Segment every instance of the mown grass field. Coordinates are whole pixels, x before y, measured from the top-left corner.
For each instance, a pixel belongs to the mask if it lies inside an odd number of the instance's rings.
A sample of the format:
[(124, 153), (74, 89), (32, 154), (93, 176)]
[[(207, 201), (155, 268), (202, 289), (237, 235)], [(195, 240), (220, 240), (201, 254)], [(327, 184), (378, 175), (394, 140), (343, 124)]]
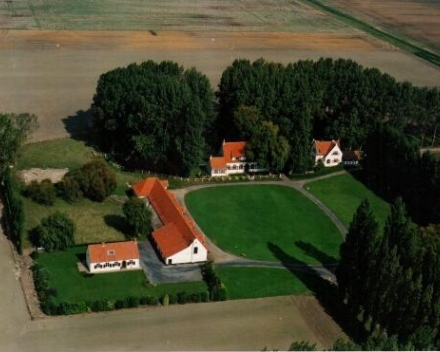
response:
[(389, 213), (389, 204), (369, 190), (365, 185), (350, 174), (345, 174), (305, 184), (306, 189), (327, 205), (340, 219), (347, 227), (351, 221), (353, 215), (364, 198), (370, 201), (376, 217), (382, 227), (383, 226)]
[(137, 0), (96, 0), (92, 1), (74, 0), (67, 1), (45, 0), (15, 0), (10, 2), (1, 2), (0, 7), (0, 16), (3, 20), (0, 24), (0, 28), (11, 29), (81, 30), (172, 30), (176, 29), (185, 30), (238, 30), (307, 31), (323, 31), (327, 32), (340, 31), (345, 26), (331, 17), (310, 8), (299, 1), (280, 0), (275, 2), (259, 0), (243, 0), (239, 2), (228, 0), (223, 1), (215, 0), (188, 1), (184, 2), (173, 0), (169, 1)]
[(308, 294), (311, 292), (304, 283), (293, 273), (287, 269), (265, 268), (216, 267), (216, 271), (227, 289), (228, 295), (228, 299), (246, 299), (290, 295)]
[(56, 289), (58, 293), (56, 300), (63, 301), (83, 301), (101, 299), (110, 299), (114, 300), (134, 296), (138, 297), (145, 296), (154, 296), (159, 298), (165, 294), (181, 292), (192, 293), (197, 292), (208, 291), (204, 281), (173, 284), (164, 284), (153, 286), (148, 283), (142, 270), (120, 272), (91, 275), (86, 276), (79, 272), (77, 265), (81, 257), (85, 255), (86, 250), (86, 246), (77, 246), (65, 252), (41, 253), (36, 262), (48, 270), (50, 277), (50, 287)]
[(231, 186), (208, 188), (194, 191), (186, 195), (185, 202), (190, 212), (206, 235), (225, 251), (250, 258), (261, 260), (313, 263), (336, 261), (338, 257), (339, 245), (342, 241), (342, 237), (335, 226), (316, 205), (293, 189), (284, 186), (270, 185), (249, 185), (245, 186)]

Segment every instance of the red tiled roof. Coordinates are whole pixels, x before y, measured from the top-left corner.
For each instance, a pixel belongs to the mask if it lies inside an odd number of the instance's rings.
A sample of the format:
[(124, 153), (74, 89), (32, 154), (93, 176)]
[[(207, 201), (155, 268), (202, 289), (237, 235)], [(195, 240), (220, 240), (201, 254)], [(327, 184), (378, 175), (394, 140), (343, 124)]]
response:
[(126, 260), (135, 259), (139, 259), (139, 252), (137, 244), (135, 241), (129, 241), (125, 242), (108, 243), (89, 245), (88, 248), (89, 257), (91, 262), (94, 263)]
[(213, 170), (226, 168), (226, 161), (224, 157), (210, 157), (210, 168)]
[(204, 236), (196, 230), (194, 222), (185, 215), (184, 209), (177, 201), (175, 195), (165, 189), (165, 185), (156, 178), (149, 178), (143, 181), (147, 184), (153, 184), (148, 189), (149, 193), (142, 193), (142, 196), (146, 196), (149, 200), (158, 216), (165, 226), (154, 231), (152, 235), (158, 246), (161, 253), (165, 257), (175, 254), (188, 247), (196, 238), (206, 247)]
[[(136, 196), (141, 197), (146, 197), (151, 191), (157, 179), (155, 178), (147, 178), (145, 179), (140, 181), (133, 185), (132, 188), (136, 195)], [(161, 180), (160, 183), (162, 183), (165, 188), (169, 187), (168, 186), (168, 181), (166, 180)]]
[(242, 141), (238, 141), (240, 142), (224, 142), (222, 147), (223, 151), (223, 155), (226, 163), (228, 163), (233, 162), (232, 158), (234, 157), (236, 158), (245, 157), (245, 150), (246, 142)]
[(333, 141), (324, 141), (314, 140), (316, 155), (320, 156), (324, 156), (328, 154), (336, 145), (340, 145), (338, 141), (331, 140)]

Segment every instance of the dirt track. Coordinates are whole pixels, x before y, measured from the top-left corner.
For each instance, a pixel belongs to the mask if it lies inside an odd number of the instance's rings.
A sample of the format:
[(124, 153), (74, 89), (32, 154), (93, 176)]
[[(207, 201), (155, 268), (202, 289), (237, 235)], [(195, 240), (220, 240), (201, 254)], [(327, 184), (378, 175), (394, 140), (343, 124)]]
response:
[(208, 76), (215, 89), (223, 70), (237, 58), (246, 58), (253, 60), (263, 57), (267, 60), (287, 63), (302, 59), (317, 59), (323, 56), (350, 58), (366, 66), (375, 66), (401, 80), (409, 80), (416, 84), (432, 86), (440, 83), (440, 70), (412, 56), (407, 55), (373, 39), (356, 35), (326, 34), (309, 34), (250, 32), (158, 32), (156, 36), (148, 32), (35, 31), (0, 31), (0, 112), (31, 112), (38, 115), (41, 127), (34, 135), (34, 141), (66, 137), (68, 130), (78, 130), (87, 123), (87, 115), (76, 112), (89, 109), (100, 74), (116, 67), (147, 60), (173, 60), (187, 67), (194, 66)]

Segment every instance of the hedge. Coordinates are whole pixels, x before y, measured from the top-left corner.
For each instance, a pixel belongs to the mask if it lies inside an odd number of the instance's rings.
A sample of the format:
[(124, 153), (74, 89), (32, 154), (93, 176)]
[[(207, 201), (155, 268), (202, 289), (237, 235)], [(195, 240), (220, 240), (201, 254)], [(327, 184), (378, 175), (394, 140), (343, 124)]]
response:
[(9, 237), (17, 250), (19, 254), (22, 254), (23, 248), (23, 240), (25, 229), (25, 215), (22, 201), (19, 196), (17, 189), (16, 191), (17, 186), (15, 185), (9, 168), (7, 168), (4, 173), (4, 179), (3, 192), (6, 204), (5, 208), (5, 212), (7, 216), (8, 222), (10, 226), (9, 233)]

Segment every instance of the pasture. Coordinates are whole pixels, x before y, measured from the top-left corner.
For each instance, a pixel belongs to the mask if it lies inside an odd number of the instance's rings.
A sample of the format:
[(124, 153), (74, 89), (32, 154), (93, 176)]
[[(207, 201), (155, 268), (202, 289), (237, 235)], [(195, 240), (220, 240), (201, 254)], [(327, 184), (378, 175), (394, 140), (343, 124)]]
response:
[(252, 259), (275, 261), (306, 263), (310, 264), (335, 262), (338, 258), (339, 246), (342, 241), (342, 236), (328, 217), (314, 204), (295, 190), (284, 186), (270, 185), (247, 185), (245, 186), (229, 186), (206, 188), (188, 193), (185, 197), (186, 206), (200, 227), (209, 238), (225, 251)]
[(376, 218), (382, 228), (390, 211), (389, 204), (369, 190), (365, 185), (350, 174), (346, 174), (308, 183), (305, 186), (308, 191), (314, 195), (329, 207), (339, 218), (344, 224), (348, 227), (357, 208), (364, 199), (368, 199), (374, 211)]

